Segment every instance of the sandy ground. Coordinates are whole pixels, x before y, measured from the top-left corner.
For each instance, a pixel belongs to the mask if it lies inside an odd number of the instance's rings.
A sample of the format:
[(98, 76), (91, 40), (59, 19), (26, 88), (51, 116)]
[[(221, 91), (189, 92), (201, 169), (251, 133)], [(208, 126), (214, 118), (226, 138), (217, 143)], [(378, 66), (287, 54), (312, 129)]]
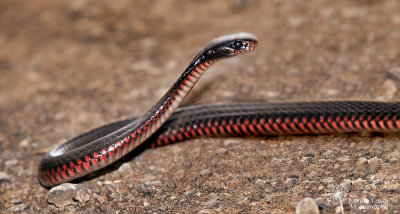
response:
[(250, 54), (218, 63), (207, 72), (183, 105), (256, 101), (276, 102), (297, 101), (362, 100), (399, 101), (400, 69), (400, 2), (396, 0), (321, 1), (279, 0), (270, 1), (250, 0), (211, 1), (207, 0), (178, 1), (172, 0), (144, 1), (37, 1), (1, 0), (0, 8), (0, 212), (109, 213), (277, 213), (294, 212), (298, 202), (307, 197), (315, 199), (321, 213), (341, 212), (341, 201), (345, 213), (370, 212), (398, 213), (400, 209), (400, 134), (357, 134), (314, 136), (293, 136), (269, 138), (216, 138), (196, 139), (172, 145), (138, 151), (96, 176), (72, 185), (64, 185), (57, 191), (50, 191), (38, 184), (37, 169), (44, 152), (53, 146), (92, 128), (117, 120), (142, 114), (162, 96), (200, 49), (216, 36), (245, 30), (259, 36), (260, 44), (256, 51)]

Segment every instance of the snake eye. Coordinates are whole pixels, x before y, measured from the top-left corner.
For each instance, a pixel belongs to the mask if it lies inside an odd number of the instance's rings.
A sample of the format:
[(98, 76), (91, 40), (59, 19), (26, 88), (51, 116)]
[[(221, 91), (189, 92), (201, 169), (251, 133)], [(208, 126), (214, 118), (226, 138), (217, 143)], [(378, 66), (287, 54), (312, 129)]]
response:
[(238, 48), (242, 48), (243, 44), (241, 41), (236, 41), (235, 46)]

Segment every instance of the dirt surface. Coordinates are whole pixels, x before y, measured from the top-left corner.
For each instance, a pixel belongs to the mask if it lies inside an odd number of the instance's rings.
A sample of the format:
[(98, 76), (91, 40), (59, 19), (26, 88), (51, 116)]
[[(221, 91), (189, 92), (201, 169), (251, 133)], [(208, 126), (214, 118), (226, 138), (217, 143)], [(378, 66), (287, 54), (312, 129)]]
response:
[[(209, 0), (185, 1), (164, 0), (154, 1), (35, 1), (1, 0), (0, 8), (0, 212), (109, 213), (245, 213), (249, 212), (270, 213), (294, 212), (298, 202), (307, 197), (313, 198), (322, 213), (341, 212), (342, 204), (345, 213), (370, 212), (398, 213), (400, 209), (400, 134), (357, 134), (314, 136), (293, 136), (269, 138), (216, 138), (196, 139), (172, 145), (138, 151), (111, 167), (106, 172), (72, 185), (63, 185), (50, 191), (38, 184), (37, 169), (44, 152), (53, 146), (79, 134), (109, 122), (142, 114), (162, 96), (200, 49), (216, 36), (245, 30), (259, 36), (260, 45), (254, 53), (217, 63), (209, 69), (183, 105), (256, 101), (278, 102), (293, 101), (357, 100), (399, 101), (400, 70), (400, 2), (396, 0), (314, 1), (281, 0), (267, 1), (247, 0), (213, 1)], [(314, 200), (304, 200), (303, 206), (308, 206)]]

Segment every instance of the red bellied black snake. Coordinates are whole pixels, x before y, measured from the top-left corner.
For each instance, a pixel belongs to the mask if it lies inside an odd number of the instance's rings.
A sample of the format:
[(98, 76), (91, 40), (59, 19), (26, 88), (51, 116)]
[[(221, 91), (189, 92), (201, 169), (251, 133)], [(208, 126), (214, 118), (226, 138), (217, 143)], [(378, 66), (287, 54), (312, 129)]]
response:
[(267, 103), (247, 103), (216, 105), (193, 106), (177, 108), (206, 69), (218, 60), (234, 56), (254, 50), (258, 43), (254, 35), (247, 33), (240, 33), (220, 37), (210, 42), (194, 59), (167, 93), (148, 111), (142, 116), (108, 124), (76, 137), (56, 147), (46, 154), (39, 166), (39, 182), (48, 188), (83, 176), (106, 166), (116, 161), (146, 141), (155, 145), (166, 144), (200, 136), (231, 136), (301, 134), (309, 134), (370, 131), (379, 132), (400, 131), (400, 103), (366, 102), (350, 101), (328, 102)]

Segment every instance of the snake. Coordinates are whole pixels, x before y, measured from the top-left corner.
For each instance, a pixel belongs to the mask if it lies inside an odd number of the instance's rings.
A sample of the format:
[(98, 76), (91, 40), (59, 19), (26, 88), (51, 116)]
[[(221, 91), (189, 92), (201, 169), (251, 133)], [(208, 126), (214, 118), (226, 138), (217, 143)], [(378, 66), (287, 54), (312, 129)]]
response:
[(41, 184), (46, 187), (51, 187), (80, 178), (107, 166), (118, 160), (136, 148), (140, 145), (147, 144), (154, 146), (163, 145), (198, 137), (217, 136), (237, 136), (241, 137), (252, 136), (269, 136), (342, 133), (357, 132), (394, 132), (400, 130), (400, 102), (344, 101), (296, 102), (271, 103), (267, 102), (253, 102), (226, 104), (197, 105), (183, 107), (179, 106), (205, 71), (213, 64), (220, 60), (240, 55), (254, 50), (258, 45), (258, 40), (256, 36), (245, 32), (235, 34), (225, 35), (213, 40), (200, 51), (189, 64), (179, 78), (157, 103), (141, 116), (115, 122), (97, 128), (69, 140), (55, 147), (45, 154), (39, 165), (38, 179)]

